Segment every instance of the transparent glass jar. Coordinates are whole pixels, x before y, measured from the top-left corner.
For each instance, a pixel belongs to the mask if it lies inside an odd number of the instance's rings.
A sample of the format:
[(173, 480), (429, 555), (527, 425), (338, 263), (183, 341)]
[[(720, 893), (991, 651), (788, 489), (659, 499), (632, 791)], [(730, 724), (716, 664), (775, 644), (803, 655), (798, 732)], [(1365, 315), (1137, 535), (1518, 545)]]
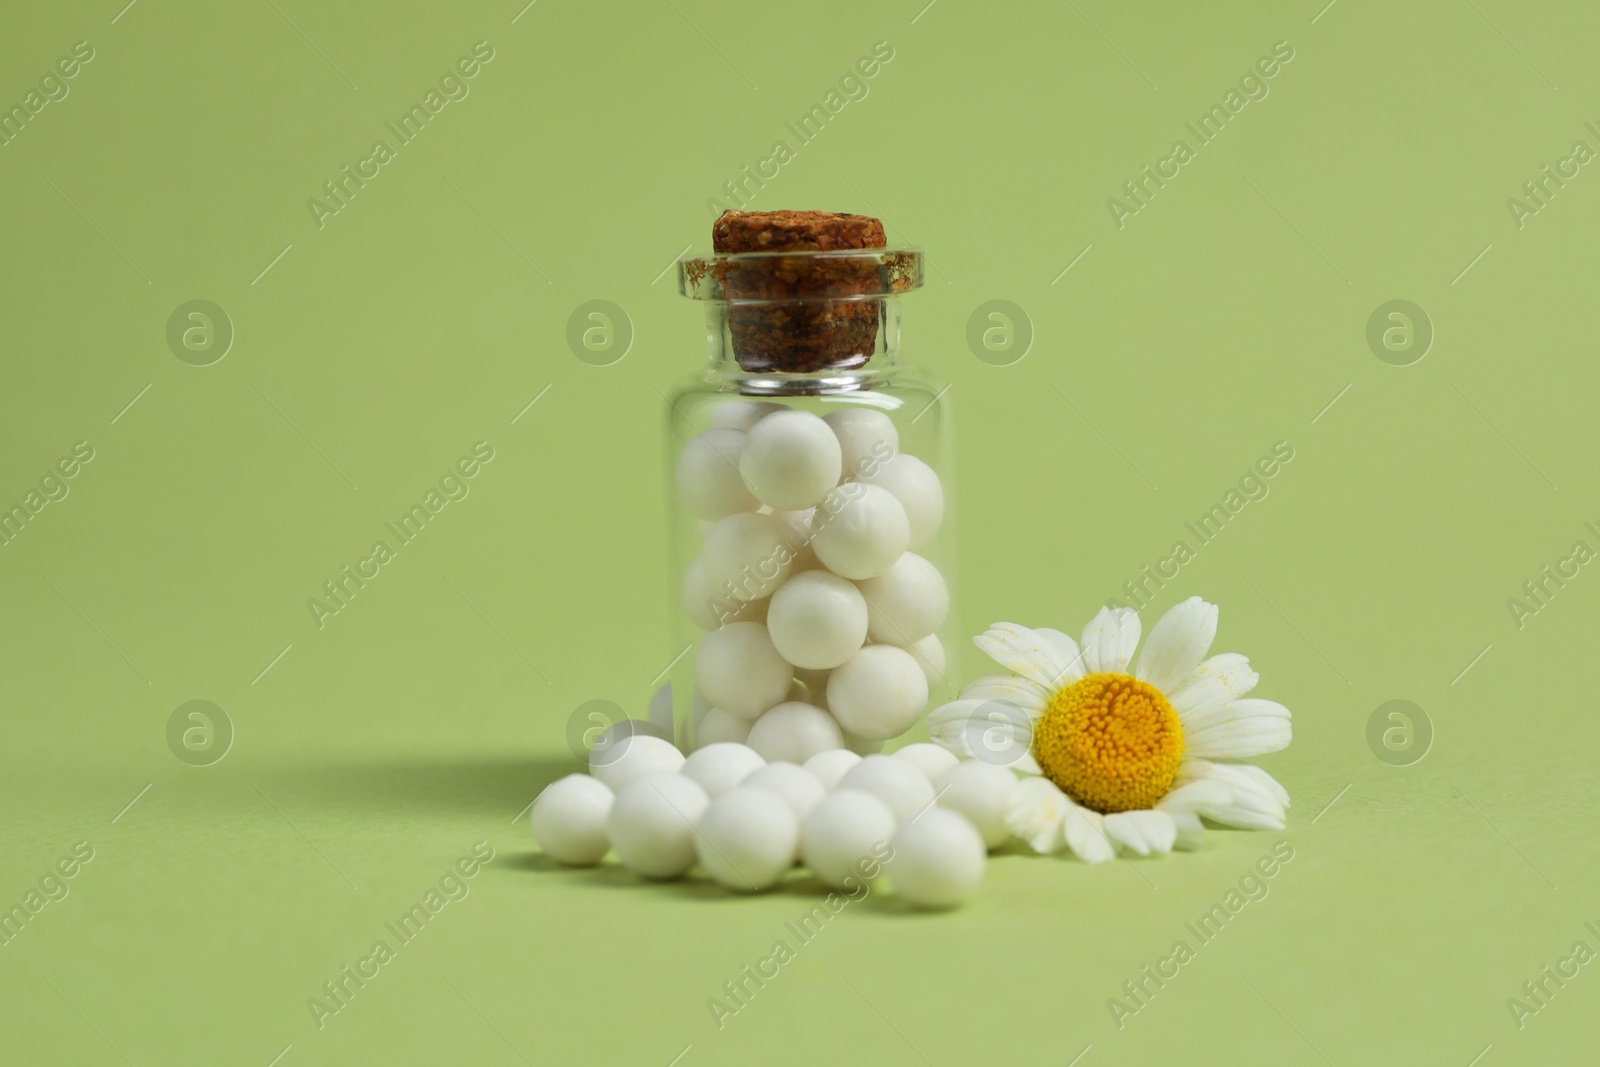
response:
[(899, 296), (922, 286), (922, 256), (914, 251), (873, 250), (723, 254), (679, 263), (680, 292), (705, 306), (710, 359), (667, 397), (668, 495), (671, 521), (672, 697), (676, 740), (686, 752), (716, 741), (745, 741), (768, 758), (801, 761), (816, 750), (838, 747), (875, 752), (917, 730), (928, 708), (950, 698), (957, 650), (948, 635), (955, 580), (949, 413), (944, 389), (901, 363)]

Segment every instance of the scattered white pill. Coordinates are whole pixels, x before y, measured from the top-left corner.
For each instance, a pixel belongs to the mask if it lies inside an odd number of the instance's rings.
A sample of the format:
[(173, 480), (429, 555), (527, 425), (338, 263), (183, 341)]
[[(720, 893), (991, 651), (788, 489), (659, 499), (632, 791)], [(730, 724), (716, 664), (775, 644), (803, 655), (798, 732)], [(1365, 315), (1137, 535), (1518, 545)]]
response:
[(880, 486), (860, 483), (847, 483), (832, 490), (816, 511), (812, 547), (819, 561), (836, 574), (854, 580), (872, 578), (886, 571), (909, 546), (910, 528), (905, 510), (894, 495)]
[(913, 725), (925, 709), (928, 699), (928, 683), (921, 667), (913, 656), (904, 649), (890, 645), (867, 645), (848, 661), (830, 673), (827, 694), (830, 712), (843, 730), (865, 740), (886, 740), (899, 736)]
[(713, 587), (705, 570), (703, 557), (697, 555), (687, 567), (680, 588), (681, 608), (696, 626), (703, 630), (712, 630), (732, 622), (747, 621), (764, 622), (769, 603), (769, 599), (739, 600)]
[(833, 790), (847, 771), (861, 761), (862, 756), (847, 748), (839, 748), (818, 753), (804, 762), (803, 769), (810, 773), (828, 790)]
[(621, 737), (602, 748), (598, 745), (590, 751), (590, 773), (615, 792), (620, 792), (625, 786), (639, 778), (656, 771), (675, 772), (682, 767), (686, 757), (669, 741), (642, 732)]
[(877, 642), (908, 646), (931, 634), (944, 623), (950, 609), (950, 596), (947, 585), (940, 571), (924, 557), (908, 551), (904, 553), (882, 574), (859, 582), (858, 586), (867, 606), (870, 638)]
[(733, 742), (719, 742), (703, 746), (690, 755), (681, 768), (681, 774), (697, 783), (713, 799), (735, 788), (747, 777), (766, 763), (765, 759), (745, 744)]
[(905, 746), (892, 753), (893, 758), (908, 761), (926, 776), (931, 783), (938, 783), (944, 774), (959, 764), (960, 760), (955, 754), (937, 744), (922, 742)]
[(947, 664), (946, 652), (938, 636), (933, 633), (906, 648), (922, 669), (931, 691), (946, 680), (945, 671)]
[(740, 460), (746, 447), (746, 435), (742, 430), (713, 428), (694, 437), (682, 449), (676, 467), (676, 483), (680, 497), (688, 510), (700, 520), (717, 520), (735, 512), (755, 511), (759, 504), (745, 484), (739, 469)]
[(927, 777), (912, 763), (886, 755), (875, 754), (867, 756), (843, 775), (838, 784), (837, 789), (857, 789), (871, 793), (885, 802), (900, 820), (909, 819), (932, 804), (936, 793)]
[(826, 795), (827, 790), (814, 774), (791, 762), (773, 762), (754, 771), (743, 780), (740, 787), (762, 789), (773, 793), (785, 801), (798, 818), (803, 818)]
[(656, 879), (668, 879), (680, 876), (692, 866), (696, 858), (694, 826), (711, 802), (706, 791), (693, 780), (677, 774), (653, 773), (637, 780), (618, 791), (607, 821), (607, 831), (611, 844), (624, 866), (645, 877)]
[(770, 414), (787, 410), (783, 405), (768, 401), (758, 401), (738, 400), (722, 404), (713, 413), (710, 421), (712, 427), (729, 428), (747, 432), (760, 420)]
[(1006, 821), (1010, 800), (1018, 783), (1016, 776), (1008, 768), (977, 760), (966, 760), (957, 763), (935, 780), (939, 804), (963, 815), (978, 830), (988, 850), (997, 848), (1012, 836)]
[(611, 847), (605, 825), (614, 800), (612, 791), (597, 779), (585, 774), (571, 774), (550, 784), (539, 796), (532, 808), (531, 825), (534, 838), (544, 852), (560, 863), (572, 866), (588, 866), (597, 863)]
[(703, 635), (696, 651), (695, 665), (697, 685), (714, 706), (734, 715), (752, 719), (786, 699), (793, 679), (793, 669), (774, 648), (765, 624), (741, 621)]
[(781, 760), (802, 763), (817, 753), (838, 748), (842, 742), (842, 733), (829, 712), (808, 703), (791, 701), (776, 705), (755, 721), (748, 734), (746, 744), (769, 762)]
[(943, 521), (945, 504), (943, 490), (938, 476), (925, 462), (910, 454), (900, 453), (878, 465), (875, 471), (859, 479), (865, 483), (881, 487), (892, 493), (903, 506), (909, 521), (909, 549), (918, 551), (932, 541)]
[(818, 416), (798, 410), (776, 412), (760, 420), (749, 432), (739, 464), (740, 472), (755, 498), (775, 509), (803, 509), (816, 505), (840, 480), (842, 459), (839, 441), (830, 427)]
[(772, 887), (794, 864), (799, 840), (799, 820), (785, 799), (768, 790), (740, 787), (714, 799), (696, 824), (696, 849), (701, 864), (715, 881), (732, 890), (751, 893)]
[(899, 434), (892, 421), (883, 412), (868, 408), (847, 408), (833, 412), (823, 417), (840, 441), (842, 461), (842, 475), (845, 479), (858, 478), (875, 470), (877, 465), (895, 453), (899, 446)]
[(986, 864), (986, 850), (981, 835), (965, 818), (951, 810), (932, 808), (913, 820), (901, 824), (892, 840), (893, 855), (887, 864), (889, 878), (897, 895), (911, 905), (926, 908), (948, 908), (960, 903), (969, 897), (982, 879)]
[(758, 600), (770, 595), (792, 572), (797, 559), (796, 551), (786, 541), (776, 521), (769, 515), (750, 512), (730, 515), (720, 520), (705, 534), (701, 556), (707, 580), (716, 596), (738, 600)]
[(831, 793), (813, 808), (802, 822), (800, 850), (802, 861), (822, 883), (833, 888), (853, 890), (876, 877), (889, 853), (889, 843), (895, 832), (897, 820), (891, 808), (874, 794), (856, 789), (842, 788)]
[(696, 747), (701, 748), (713, 744), (727, 742), (745, 744), (755, 720), (733, 716), (722, 710), (714, 708), (707, 712), (698, 725), (695, 733)]
[(605, 760), (607, 750), (624, 738), (638, 734), (661, 738), (670, 742), (672, 738), (669, 732), (652, 721), (633, 719), (621, 719), (605, 728), (590, 747), (589, 758), (591, 765)]
[(772, 641), (783, 658), (797, 667), (812, 669), (830, 669), (844, 663), (862, 647), (869, 630), (869, 604), (855, 584), (828, 571), (814, 570), (794, 575), (773, 593), (768, 610), (767, 625)]

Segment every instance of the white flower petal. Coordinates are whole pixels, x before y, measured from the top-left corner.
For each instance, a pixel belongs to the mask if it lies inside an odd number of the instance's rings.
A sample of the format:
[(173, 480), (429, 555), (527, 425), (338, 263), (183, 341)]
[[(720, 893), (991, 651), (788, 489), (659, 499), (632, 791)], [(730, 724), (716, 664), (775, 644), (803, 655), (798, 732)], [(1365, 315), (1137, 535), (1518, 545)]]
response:
[(992, 764), (1037, 774), (1038, 766), (1030, 753), (1033, 717), (1009, 702), (983, 699), (960, 699), (940, 706), (928, 715), (927, 722), (930, 739), (962, 758), (976, 758)]
[(992, 625), (985, 633), (974, 638), (974, 644), (1003, 667), (1053, 692), (1061, 686), (1061, 680), (1070, 671), (1070, 663), (1059, 658), (1054, 643), (1032, 630), (1013, 623), (1000, 622)]
[(1171, 852), (1176, 836), (1176, 823), (1166, 812), (1146, 809), (1107, 814), (1104, 819), (1104, 830), (1113, 843), (1141, 856)]
[(1080, 680), (1087, 673), (1084, 667), (1085, 656), (1077, 641), (1070, 636), (1060, 631), (1046, 628), (1037, 628), (1035, 632), (1045, 639), (1054, 647), (1058, 660), (1067, 665), (1059, 683), (1060, 688)]
[(1236, 805), (1228, 805), (1200, 812), (1204, 817), (1220, 825), (1237, 829), (1260, 830), (1281, 830), (1285, 828), (1284, 816), (1267, 814)]
[(1172, 789), (1156, 805), (1156, 809), (1172, 814), (1194, 814), (1203, 807), (1230, 804), (1233, 799), (1233, 789), (1221, 780), (1208, 778), (1190, 780)]
[(1227, 705), (1223, 711), (1227, 715), (1208, 727), (1193, 731), (1185, 729), (1184, 738), (1185, 751), (1194, 757), (1207, 758), (1245, 758), (1280, 751), (1290, 744), (1292, 732), (1288, 709), (1271, 701), (1248, 699)]
[(1257, 698), (1242, 698), (1213, 706), (1207, 710), (1180, 715), (1180, 721), (1186, 736), (1230, 722), (1261, 716), (1274, 717), (1287, 720), (1290, 716), (1289, 710), (1278, 703)]
[(1165, 693), (1172, 691), (1189, 679), (1204, 659), (1215, 637), (1218, 619), (1218, 607), (1195, 595), (1173, 607), (1156, 622), (1140, 655), (1135, 675)]
[(1176, 830), (1174, 849), (1186, 851), (1194, 851), (1202, 845), (1204, 834), (1204, 826), (1199, 816), (1190, 812), (1168, 812), (1175, 824)]
[(1287, 790), (1271, 775), (1260, 767), (1249, 764), (1224, 764), (1235, 776), (1242, 776), (1266, 792), (1272, 797), (1286, 810), (1291, 807), (1290, 796)]
[(1116, 851), (1106, 833), (1104, 826), (1105, 817), (1099, 813), (1073, 804), (1068, 800), (1071, 807), (1062, 820), (1062, 834), (1068, 848), (1081, 859), (1090, 864), (1104, 863), (1115, 858)]
[(1230, 789), (1233, 798), (1227, 803), (1208, 802), (1195, 807), (1197, 813), (1216, 823), (1246, 829), (1283, 829), (1286, 805), (1279, 796), (1288, 796), (1269, 775), (1250, 765), (1214, 763), (1204, 759), (1186, 759), (1180, 764), (1177, 779), (1179, 785), (1196, 780), (1219, 782)]
[(1109, 609), (1103, 607), (1084, 629), (1082, 637), (1083, 669), (1085, 673), (1109, 672), (1120, 673), (1125, 672), (1140, 638), (1140, 623), (1137, 613), (1130, 608)]
[(961, 699), (989, 700), (1001, 700), (1006, 701), (1029, 713), (1030, 718), (1036, 718), (1047, 708), (1049, 697), (1042, 687), (1026, 678), (1012, 674), (982, 676), (962, 687), (959, 694)]
[(1181, 722), (1187, 729), (1192, 718), (1247, 695), (1259, 681), (1259, 674), (1250, 669), (1248, 657), (1235, 653), (1223, 653), (1209, 658), (1200, 664), (1185, 682), (1166, 694)]
[(926, 720), (930, 739), (962, 758), (972, 758), (970, 740), (973, 732), (971, 728), (975, 713), (989, 701), (959, 699), (940, 706), (929, 713)]
[(1051, 781), (1041, 777), (1023, 779), (1012, 793), (1007, 806), (1006, 824), (1013, 834), (1021, 839), (1038, 853), (1047, 854), (1059, 851), (1066, 845), (1063, 836), (1063, 818), (1074, 805)]

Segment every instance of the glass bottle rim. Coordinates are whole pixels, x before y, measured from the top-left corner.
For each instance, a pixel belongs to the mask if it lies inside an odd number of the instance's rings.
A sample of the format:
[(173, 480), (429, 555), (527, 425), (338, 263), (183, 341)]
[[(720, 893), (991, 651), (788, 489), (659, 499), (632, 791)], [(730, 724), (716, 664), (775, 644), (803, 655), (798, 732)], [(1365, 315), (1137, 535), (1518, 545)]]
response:
[[(828, 251), (785, 251), (715, 254), (680, 259), (677, 263), (678, 287), (682, 295), (702, 302), (751, 306), (813, 302), (850, 302), (883, 299), (920, 289), (924, 282), (924, 256), (916, 249), (847, 249)], [(795, 273), (810, 279), (803, 290), (781, 291), (782, 279)], [(816, 285), (816, 280), (837, 271), (837, 285)]]

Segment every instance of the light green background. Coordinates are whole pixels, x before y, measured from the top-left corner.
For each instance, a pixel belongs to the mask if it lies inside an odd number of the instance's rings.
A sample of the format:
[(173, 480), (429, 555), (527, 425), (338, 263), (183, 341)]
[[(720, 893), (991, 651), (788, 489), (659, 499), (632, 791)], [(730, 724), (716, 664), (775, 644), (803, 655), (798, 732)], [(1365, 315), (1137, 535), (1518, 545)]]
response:
[[(0, 155), (1, 502), (17, 501), (79, 439), (97, 456), (0, 556), (4, 706), (0, 902), (17, 902), (79, 840), (96, 856), (0, 955), (0, 1059), (87, 1064), (626, 1063), (808, 1062), (1126, 1064), (1173, 1062), (1542, 1064), (1590, 1059), (1600, 978), (1588, 966), (1519, 1032), (1505, 1003), (1596, 921), (1594, 655), (1600, 579), (1586, 568), (1519, 630), (1505, 602), (1600, 520), (1593, 433), (1595, 233), (1600, 180), (1585, 168), (1519, 231), (1505, 202), (1600, 119), (1594, 8), (1491, 0), (1210, 5), (821, 3), (780, 8), (704, 0), (534, 4), (343, 5), (100, 1), (11, 6), (0, 29), (0, 101), (10, 105), (83, 38), (97, 55)], [(571, 710), (594, 698), (639, 711), (669, 656), (658, 394), (701, 358), (702, 323), (662, 272), (685, 245), (705, 249), (711, 198), (881, 39), (895, 57), (755, 201), (882, 214), (895, 241), (930, 253), (930, 285), (905, 303), (907, 355), (949, 383), (957, 417), (964, 625), (1007, 619), (1073, 631), (1281, 439), (1296, 457), (1154, 603), (1200, 593), (1223, 606), (1219, 648), (1246, 652), (1296, 720), (1295, 745), (1262, 761), (1295, 796), (1286, 834), (1212, 833), (1201, 853), (1098, 868), (1007, 853), (959, 914), (912, 917), (879, 898), (848, 909), (720, 1033), (704, 1003), (815, 901), (804, 889), (738, 900), (697, 882), (647, 888), (619, 870), (553, 871), (512, 817), (572, 762), (562, 735)], [(480, 439), (496, 457), (400, 558), (320, 631), (304, 603)], [(1121, 1032), (1105, 1004), (1282, 836), (1296, 859)], [(471, 87), (320, 231), (305, 204), (480, 39), (496, 50)], [(320, 1032), (304, 1003), (480, 840), (497, 858)], [(1296, 53), (1256, 101), (1120, 231), (1105, 203), (1281, 39)], [(174, 759), (163, 734), (172, 709), (193, 698), (221, 704), (238, 731), (227, 758), (201, 769)], [(637, 335), (626, 359), (597, 369), (566, 349), (567, 315), (597, 297), (625, 307)], [(1367, 316), (1396, 297), (1420, 303), (1438, 332), (1426, 359), (1393, 368), (1366, 348)], [(213, 367), (180, 363), (163, 338), (173, 308), (201, 297), (226, 309), (238, 339)], [(1420, 764), (1391, 768), (1367, 749), (1366, 719), (1391, 698), (1418, 702), (1438, 733)], [(1026, 359), (997, 369), (966, 349), (967, 316), (990, 298), (1023, 306), (1037, 333)]]

